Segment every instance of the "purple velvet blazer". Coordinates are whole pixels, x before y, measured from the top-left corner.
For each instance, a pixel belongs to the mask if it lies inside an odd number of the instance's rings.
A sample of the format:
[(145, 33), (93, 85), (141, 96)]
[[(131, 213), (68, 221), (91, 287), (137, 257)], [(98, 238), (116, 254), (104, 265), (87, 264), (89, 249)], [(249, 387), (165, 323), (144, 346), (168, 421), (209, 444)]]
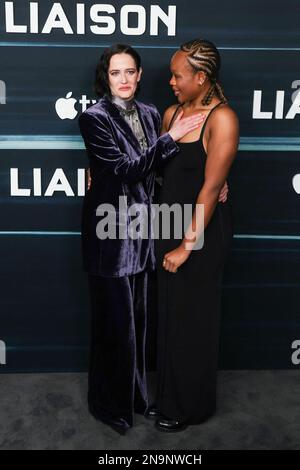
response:
[[(79, 118), (79, 127), (85, 143), (91, 174), (92, 183), (84, 198), (82, 214), (82, 235), (83, 269), (91, 274), (112, 277), (118, 277), (135, 274), (146, 269), (154, 270), (155, 262), (153, 240), (140, 238), (134, 239), (129, 237), (113, 239), (98, 239), (95, 228), (102, 217), (96, 215), (96, 210), (99, 205), (105, 203), (111, 204), (118, 209), (119, 203), (119, 196), (127, 196), (127, 207), (133, 204), (144, 204), (148, 211), (150, 219), (151, 211), (151, 203), (154, 191), (155, 171), (180, 150), (168, 133), (159, 137), (161, 122), (159, 113), (153, 105), (147, 105), (135, 100), (140, 119), (148, 142), (148, 149), (142, 153), (138, 142), (129, 125), (120, 114), (118, 108), (110, 101), (108, 97), (104, 97), (81, 114)], [(116, 225), (129, 224), (132, 219), (126, 212), (124, 219), (124, 214), (117, 214)]]

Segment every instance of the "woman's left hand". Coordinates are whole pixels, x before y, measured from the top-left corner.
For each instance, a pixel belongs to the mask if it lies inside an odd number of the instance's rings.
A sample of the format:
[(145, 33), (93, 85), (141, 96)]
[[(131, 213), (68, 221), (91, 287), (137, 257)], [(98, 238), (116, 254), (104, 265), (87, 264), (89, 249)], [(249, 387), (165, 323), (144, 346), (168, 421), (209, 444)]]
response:
[(176, 273), (178, 268), (187, 260), (191, 252), (191, 251), (186, 250), (184, 247), (180, 246), (179, 247), (165, 254), (163, 262), (163, 268), (167, 271), (174, 273)]
[(87, 171), (87, 189), (89, 190), (91, 186), (91, 179), (90, 168), (88, 168)]
[(225, 182), (222, 189), (221, 188), (221, 193), (220, 191), (218, 202), (224, 202), (222, 203), (226, 202), (227, 198), (227, 197), (229, 190), (228, 185), (226, 180)]

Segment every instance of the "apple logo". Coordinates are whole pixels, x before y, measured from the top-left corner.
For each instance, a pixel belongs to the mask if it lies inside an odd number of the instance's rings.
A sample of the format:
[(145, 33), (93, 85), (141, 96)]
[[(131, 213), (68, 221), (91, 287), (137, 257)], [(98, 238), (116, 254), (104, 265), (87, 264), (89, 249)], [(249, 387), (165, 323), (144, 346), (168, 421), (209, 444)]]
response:
[(68, 92), (66, 96), (66, 98), (60, 98), (56, 101), (55, 106), (56, 111), (60, 119), (74, 119), (78, 113), (76, 109), (75, 108), (75, 104), (77, 100), (73, 98), (71, 98), (72, 94), (72, 92)]
[(296, 174), (293, 178), (292, 183), (294, 189), (297, 194), (300, 194), (300, 174)]

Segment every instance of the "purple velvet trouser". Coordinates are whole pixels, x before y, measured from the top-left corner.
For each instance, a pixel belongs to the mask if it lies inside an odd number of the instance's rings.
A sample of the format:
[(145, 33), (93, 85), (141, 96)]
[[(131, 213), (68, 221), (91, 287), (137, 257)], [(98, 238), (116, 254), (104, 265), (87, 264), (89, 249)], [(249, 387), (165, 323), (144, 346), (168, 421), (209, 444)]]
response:
[(113, 422), (121, 420), (125, 428), (133, 426), (133, 412), (144, 413), (148, 405), (145, 366), (145, 347), (147, 291), (147, 272), (145, 271), (133, 275), (121, 277), (108, 277), (89, 275), (89, 283), (92, 314), (88, 393), (88, 400), (90, 412), (98, 419), (109, 424)]

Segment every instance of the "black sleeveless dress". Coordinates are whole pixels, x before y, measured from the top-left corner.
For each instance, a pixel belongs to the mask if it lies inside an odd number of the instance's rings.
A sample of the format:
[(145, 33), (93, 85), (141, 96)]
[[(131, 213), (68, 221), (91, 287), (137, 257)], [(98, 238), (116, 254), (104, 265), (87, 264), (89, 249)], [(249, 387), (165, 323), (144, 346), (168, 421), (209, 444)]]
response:
[[(158, 285), (157, 387), (156, 396), (156, 404), (159, 410), (168, 417), (192, 424), (197, 424), (202, 422), (215, 412), (216, 404), (216, 386), (218, 355), (221, 292), (223, 268), (232, 238), (232, 222), (229, 195), (226, 203), (218, 202), (211, 219), (204, 232), (204, 246), (199, 250), (193, 251), (187, 260), (175, 273), (171, 273), (162, 268), (163, 256), (180, 245), (181, 239), (165, 239), (159, 238), (156, 242), (156, 250)], [(198, 141), (187, 143), (178, 143), (181, 151), (164, 167), (164, 181), (158, 197), (159, 204), (166, 203), (170, 205), (175, 203), (195, 205), (200, 190), (204, 182), (206, 154), (203, 144), (203, 134), (210, 115), (220, 102), (209, 113), (204, 124)], [(171, 122), (177, 113), (178, 107)]]

